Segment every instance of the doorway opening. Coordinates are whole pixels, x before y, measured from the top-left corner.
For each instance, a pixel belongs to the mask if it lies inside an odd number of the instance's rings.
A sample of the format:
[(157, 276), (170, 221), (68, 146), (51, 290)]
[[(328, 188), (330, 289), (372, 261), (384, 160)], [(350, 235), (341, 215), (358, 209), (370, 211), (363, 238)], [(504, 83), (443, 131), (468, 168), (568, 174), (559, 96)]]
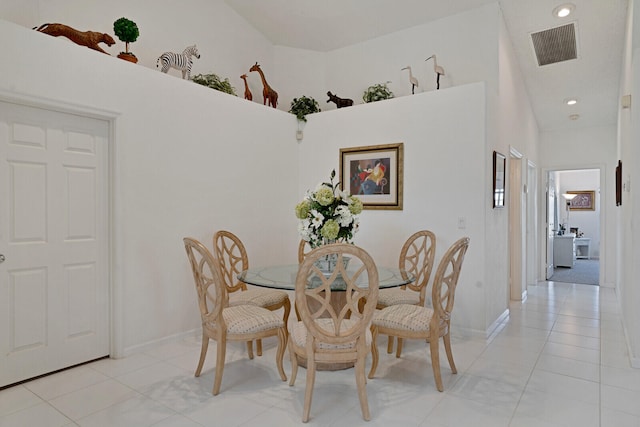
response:
[(601, 203), (601, 169), (589, 169), (557, 170), (548, 172), (548, 201), (547, 218), (548, 230), (546, 279), (552, 281), (581, 284), (600, 285), (600, 250), (602, 238)]

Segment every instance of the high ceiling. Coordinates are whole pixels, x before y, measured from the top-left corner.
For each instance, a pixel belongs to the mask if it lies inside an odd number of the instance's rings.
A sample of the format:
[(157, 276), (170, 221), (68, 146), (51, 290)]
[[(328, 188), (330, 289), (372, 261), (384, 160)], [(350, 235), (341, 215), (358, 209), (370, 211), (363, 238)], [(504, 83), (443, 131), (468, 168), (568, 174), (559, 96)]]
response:
[[(627, 0), (568, 0), (576, 6), (570, 17), (561, 19), (552, 15), (553, 8), (566, 1), (560, 0), (499, 0), (506, 24), (514, 46), (539, 126), (542, 131), (615, 124), (618, 110), (619, 86), (627, 7)], [(322, 51), (329, 51), (495, 2), (495, 0), (307, 0), (224, 0), (275, 45)], [(556, 27), (571, 22), (576, 22), (578, 59), (538, 67), (531, 41), (530, 33)], [(569, 98), (577, 98), (578, 104), (568, 107), (563, 101)], [(569, 117), (574, 114), (580, 115), (576, 121)]]

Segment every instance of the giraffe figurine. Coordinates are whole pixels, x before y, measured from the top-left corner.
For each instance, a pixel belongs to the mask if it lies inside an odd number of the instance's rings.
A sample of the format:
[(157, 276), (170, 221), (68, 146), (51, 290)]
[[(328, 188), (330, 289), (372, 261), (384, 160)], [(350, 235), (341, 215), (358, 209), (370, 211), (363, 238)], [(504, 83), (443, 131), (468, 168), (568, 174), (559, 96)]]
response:
[(260, 66), (257, 62), (250, 68), (250, 72), (257, 71), (260, 75), (263, 85), (263, 105), (266, 105), (268, 99), (270, 107), (271, 106), (276, 109), (277, 105), (278, 93), (270, 87), (266, 80), (263, 72), (260, 67)]
[(252, 99), (252, 94), (248, 86), (247, 81), (247, 76), (248, 75), (244, 74), (240, 76), (243, 80), (244, 82), (245, 91), (244, 92), (244, 98), (251, 101)]

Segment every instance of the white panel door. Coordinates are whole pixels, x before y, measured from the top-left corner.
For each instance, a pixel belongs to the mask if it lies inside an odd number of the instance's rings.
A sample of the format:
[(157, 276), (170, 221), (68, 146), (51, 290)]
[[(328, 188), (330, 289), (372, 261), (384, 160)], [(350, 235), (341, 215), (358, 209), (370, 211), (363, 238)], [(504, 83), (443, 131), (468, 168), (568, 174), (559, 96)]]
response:
[(107, 355), (109, 351), (108, 204), (107, 150), (109, 126), (107, 121), (4, 102), (0, 102), (0, 253), (5, 257), (0, 267), (0, 387), (9, 384)]

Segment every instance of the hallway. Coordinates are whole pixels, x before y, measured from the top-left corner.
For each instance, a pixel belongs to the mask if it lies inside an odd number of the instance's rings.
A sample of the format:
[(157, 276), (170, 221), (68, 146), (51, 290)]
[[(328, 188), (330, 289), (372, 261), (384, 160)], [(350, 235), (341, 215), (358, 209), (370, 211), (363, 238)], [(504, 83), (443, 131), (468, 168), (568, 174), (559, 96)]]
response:
[[(353, 371), (319, 372), (316, 380), (309, 426), (392, 425), (442, 427), (522, 427), (526, 426), (549, 427), (623, 427), (640, 425), (640, 370), (630, 368), (614, 291), (610, 288), (549, 282), (542, 282), (528, 289), (528, 299), (522, 303), (512, 303), (510, 316), (489, 339), (463, 336), (454, 328), (453, 351), (458, 369), (458, 375), (451, 374), (443, 352), (441, 359), (445, 392), (439, 393), (435, 388), (425, 342), (406, 342), (402, 358), (398, 360), (384, 351), (385, 339), (380, 340), (381, 358), (376, 378), (366, 383), (372, 419), (368, 424), (362, 421)], [(221, 393), (215, 397), (211, 395), (215, 350), (213, 342), (201, 378), (192, 377), (201, 347), (196, 337), (117, 360), (102, 360), (0, 391), (0, 426), (107, 426), (130, 427), (267, 426), (300, 426), (306, 372), (301, 371), (294, 387), (280, 381), (274, 364), (275, 344), (272, 340), (265, 342), (265, 354), (249, 361), (243, 344), (229, 345)], [(285, 357), (285, 371), (290, 374), (290, 365)]]

